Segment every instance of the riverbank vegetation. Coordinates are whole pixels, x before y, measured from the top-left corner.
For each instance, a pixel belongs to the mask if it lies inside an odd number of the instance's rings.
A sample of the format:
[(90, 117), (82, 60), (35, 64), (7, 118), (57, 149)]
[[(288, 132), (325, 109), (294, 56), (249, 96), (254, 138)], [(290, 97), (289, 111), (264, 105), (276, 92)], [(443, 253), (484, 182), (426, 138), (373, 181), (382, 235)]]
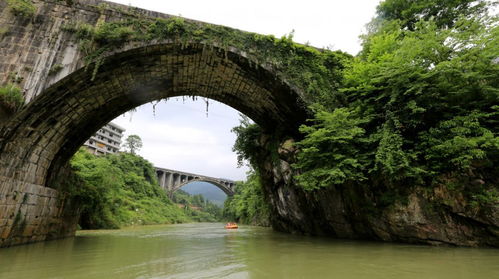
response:
[(71, 161), (71, 166), (75, 172), (74, 183), (71, 183), (72, 187), (66, 190), (75, 203), (79, 204), (81, 212), (80, 226), (85, 229), (94, 229), (117, 228), (133, 225), (154, 224), (167, 224), (200, 221), (221, 221), (221, 209), (215, 210), (216, 206), (195, 196), (193, 197), (185, 193), (176, 193), (173, 201), (169, 198), (164, 190), (160, 188), (156, 179), (156, 174), (152, 164), (139, 156), (127, 153), (114, 154), (103, 156), (94, 156), (82, 148), (74, 156)]
[[(301, 188), (309, 191), (340, 185), (362, 183), (385, 196), (396, 197), (416, 186), (430, 188), (443, 186), (448, 190), (462, 193), (472, 206), (499, 204), (499, 68), (499, 21), (497, 16), (491, 16), (487, 13), (493, 5), (490, 1), (411, 1), (387, 0), (380, 3), (376, 16), (368, 26), (368, 33), (362, 36), (362, 51), (350, 60), (345, 59), (338, 88), (326, 94), (318, 92), (318, 101), (310, 106), (314, 116), (300, 130), (304, 138), (295, 144), (299, 149), (293, 167), (298, 174), (295, 178)], [(240, 127), (239, 140), (250, 145), (239, 145), (238, 154), (251, 161), (258, 137), (253, 126)], [(392, 198), (389, 205), (397, 200)]]
[(172, 197), (172, 201), (181, 207), (187, 215), (191, 217), (194, 221), (203, 222), (216, 222), (224, 220), (225, 218), (223, 215), (223, 209), (211, 202), (206, 199), (200, 194), (192, 195), (180, 189), (175, 192)]
[(309, 190), (355, 181), (366, 181), (371, 185), (388, 189), (397, 187), (446, 185), (449, 189), (461, 191), (476, 203), (490, 203), (499, 202), (498, 180), (499, 150), (499, 24), (498, 17), (487, 16), (488, 1), (408, 1), (388, 0), (379, 4), (377, 15), (370, 24), (370, 32), (363, 36), (363, 50), (346, 65), (339, 93), (341, 102), (328, 102), (334, 106), (312, 105), (315, 116), (308, 124), (300, 129), (305, 138), (296, 145), (301, 149), (295, 168), (301, 172), (296, 178), (301, 186)]
[(228, 198), (225, 202), (223, 212), (225, 217), (229, 220), (235, 221), (244, 224), (263, 226), (269, 226), (270, 210), (268, 203), (264, 199), (264, 195), (259, 176), (253, 169), (247, 175), (246, 181), (236, 182), (235, 192), (234, 196)]

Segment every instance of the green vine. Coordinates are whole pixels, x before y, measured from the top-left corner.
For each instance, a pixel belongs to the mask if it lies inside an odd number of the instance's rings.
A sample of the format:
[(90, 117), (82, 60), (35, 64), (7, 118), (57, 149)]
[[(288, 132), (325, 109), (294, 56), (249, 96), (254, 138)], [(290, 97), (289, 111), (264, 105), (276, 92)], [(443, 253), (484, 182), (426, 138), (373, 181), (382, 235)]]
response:
[[(104, 57), (111, 51), (118, 49), (131, 42), (148, 42), (154, 40), (170, 40), (180, 44), (185, 47), (192, 43), (203, 43), (211, 48), (218, 47), (227, 52), (231, 46), (244, 52), (257, 64), (270, 66), (282, 74), (286, 80), (295, 86), (302, 89), (311, 102), (320, 97), (335, 95), (344, 62), (351, 57), (347, 54), (325, 50), (319, 50), (309, 46), (297, 44), (292, 41), (292, 34), (279, 38), (236, 30), (227, 27), (184, 20), (180, 17), (158, 18), (147, 18), (143, 16), (129, 16), (121, 21), (103, 22), (95, 26), (79, 22), (74, 22), (64, 26), (63, 30), (73, 33), (79, 41), (80, 50), (86, 55), (86, 64), (94, 66), (92, 80), (98, 73), (98, 68), (103, 62)], [(98, 13), (104, 13), (101, 6)]]

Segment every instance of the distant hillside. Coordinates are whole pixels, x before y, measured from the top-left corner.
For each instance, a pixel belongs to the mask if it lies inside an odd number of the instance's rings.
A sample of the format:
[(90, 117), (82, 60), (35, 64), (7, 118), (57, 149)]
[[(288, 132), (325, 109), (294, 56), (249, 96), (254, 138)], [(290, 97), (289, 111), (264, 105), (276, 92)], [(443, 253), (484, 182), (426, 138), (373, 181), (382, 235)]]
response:
[(225, 193), (217, 187), (210, 183), (204, 182), (191, 182), (180, 189), (192, 195), (201, 194), (206, 199), (219, 206), (223, 206), (224, 202), (227, 197)]

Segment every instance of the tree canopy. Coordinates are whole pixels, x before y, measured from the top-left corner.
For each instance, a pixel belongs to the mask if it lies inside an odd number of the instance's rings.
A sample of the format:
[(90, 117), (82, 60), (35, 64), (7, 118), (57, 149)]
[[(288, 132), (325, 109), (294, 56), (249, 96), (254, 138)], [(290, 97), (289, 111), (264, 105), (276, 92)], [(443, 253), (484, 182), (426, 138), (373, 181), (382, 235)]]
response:
[(499, 62), (499, 18), (485, 15), (484, 9), (491, 6), (485, 1), (458, 1), (422, 0), (410, 1), (386, 0), (378, 8), (378, 18), (384, 19), (380, 26), (363, 37), (363, 48), (360, 54), (347, 64), (339, 91), (330, 95), (340, 96), (344, 102), (337, 102), (330, 106), (319, 104), (314, 105), (315, 117), (300, 129), (305, 138), (296, 145), (301, 148), (294, 166), (300, 172), (296, 177), (301, 186), (310, 190), (335, 185), (366, 180), (372, 185), (425, 185), (429, 186), (440, 181), (443, 176), (462, 177), (461, 182), (477, 179), (485, 182), (483, 187), (471, 191), (497, 191), (499, 156)]
[(433, 20), (436, 25), (440, 28), (452, 28), (461, 17), (475, 17), (485, 14), (492, 3), (493, 2), (486, 0), (402, 0), (386, 0), (381, 2), (377, 8), (377, 19), (389, 21), (394, 20), (399, 20), (404, 28), (411, 30), (415, 30), (417, 23), (422, 20)]
[(124, 148), (127, 150), (132, 154), (136, 154), (136, 152), (138, 152), (143, 145), (141, 138), (137, 135), (130, 135), (125, 139)]

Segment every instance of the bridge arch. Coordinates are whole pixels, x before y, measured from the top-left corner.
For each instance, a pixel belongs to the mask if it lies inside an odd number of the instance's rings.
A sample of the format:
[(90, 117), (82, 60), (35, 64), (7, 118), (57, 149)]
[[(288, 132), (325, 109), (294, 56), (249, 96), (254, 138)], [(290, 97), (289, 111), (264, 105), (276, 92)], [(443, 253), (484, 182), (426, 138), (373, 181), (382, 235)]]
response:
[(158, 181), (161, 188), (162, 188), (170, 195), (184, 186), (192, 182), (198, 181), (201, 182), (207, 182), (217, 187), (221, 190), (228, 196), (234, 195), (235, 191), (235, 186), (236, 182), (228, 179), (220, 178), (208, 177), (208, 176), (190, 173), (168, 169), (160, 168), (156, 167), (156, 172)]
[[(79, 147), (98, 129), (119, 115), (137, 106), (156, 100), (179, 96), (201, 96), (219, 101), (245, 114), (262, 127), (266, 135), (278, 135), (272, 138), (261, 136), (261, 143), (278, 142), (298, 133), (298, 127), (308, 117), (304, 99), (336, 89), (338, 72), (342, 67), (344, 55), (295, 44), (288, 38), (278, 39), (229, 28), (97, 0), (75, 1), (72, 6), (63, 1), (41, 0), (33, 2), (36, 10), (35, 20), (29, 21), (10, 13), (8, 3), (0, 1), (0, 24), (9, 30), (0, 40), (0, 46), (5, 57), (0, 64), (0, 83), (12, 82), (12, 73), (30, 103), (8, 121), (0, 123), (0, 247), (74, 235), (77, 219), (66, 207), (68, 201), (61, 187), (52, 183), (58, 175), (63, 176), (66, 164)], [(261, 156), (271, 156), (263, 148)], [(95, 57), (97, 62), (84, 66)]]
[(151, 101), (178, 96), (202, 96), (222, 102), (247, 115), (263, 128), (272, 131), (279, 129), (293, 131), (305, 118), (306, 112), (300, 102), (301, 98), (286, 82), (267, 69), (251, 61), (235, 48), (229, 51), (199, 43), (186, 44), (166, 43), (142, 46), (114, 54), (106, 58), (105, 63), (100, 66), (98, 74), (92, 80), (92, 72), (81, 68), (48, 88), (38, 96), (6, 126), (0, 132), (0, 149), (1, 175), (19, 180), (38, 185), (45, 185), (50, 174), (55, 174), (90, 136), (106, 123), (130, 109)]
[(226, 182), (218, 181), (210, 179), (202, 178), (196, 178), (194, 179), (186, 182), (175, 187), (172, 192), (179, 190), (183, 187), (192, 182), (198, 181), (199, 182), (206, 182), (211, 184), (215, 186), (221, 190), (228, 196), (233, 196), (235, 192), (234, 191), (235, 182)]

